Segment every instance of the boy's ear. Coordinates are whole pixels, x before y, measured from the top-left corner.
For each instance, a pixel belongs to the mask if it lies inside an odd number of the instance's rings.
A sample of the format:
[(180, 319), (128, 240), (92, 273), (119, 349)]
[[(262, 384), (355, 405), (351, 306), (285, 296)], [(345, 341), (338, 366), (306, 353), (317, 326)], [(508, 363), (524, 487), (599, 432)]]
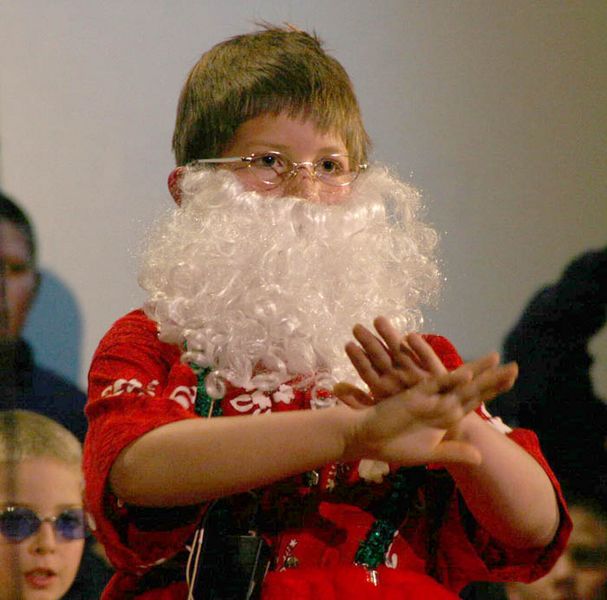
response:
[(184, 174), (185, 168), (180, 166), (174, 169), (170, 174), (168, 178), (168, 188), (176, 204), (179, 206), (181, 205), (181, 198), (182, 194), (181, 185), (181, 180)]

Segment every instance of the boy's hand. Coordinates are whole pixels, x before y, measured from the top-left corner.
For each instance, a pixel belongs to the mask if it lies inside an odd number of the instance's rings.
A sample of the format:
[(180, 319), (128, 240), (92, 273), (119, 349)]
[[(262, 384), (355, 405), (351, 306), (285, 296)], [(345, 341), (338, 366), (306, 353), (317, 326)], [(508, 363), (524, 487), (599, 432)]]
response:
[[(511, 365), (499, 366), (497, 354), (492, 354), (452, 372), (429, 376), (405, 391), (387, 398), (373, 406), (363, 408), (353, 432), (346, 444), (345, 460), (364, 458), (379, 460), (406, 466), (425, 464), (433, 462), (448, 463), (480, 463), (480, 454), (474, 446), (465, 442), (446, 438), (447, 431), (460, 423), (465, 416), (477, 408), (482, 401), (499, 389), (510, 384), (513, 374)], [(350, 386), (343, 387), (339, 383), (334, 390), (340, 398), (349, 393)]]
[[(381, 338), (376, 336), (362, 325), (356, 325), (352, 331), (360, 346), (350, 341), (346, 346), (346, 351), (353, 365), (370, 390), (371, 396), (357, 387), (346, 383), (340, 384), (340, 400), (354, 408), (360, 408), (373, 405), (383, 399), (407, 390), (426, 378), (445, 375), (447, 370), (432, 348), (420, 334), (412, 333), (402, 337), (385, 317), (379, 317), (374, 320), (374, 325)], [(478, 403), (487, 402), (511, 388), (516, 378), (517, 372), (515, 365), (509, 365), (511, 376), (507, 382), (502, 382), (498, 387), (485, 390)], [(461, 366), (458, 370), (471, 367), (473, 375), (477, 375), (483, 363), (483, 359)], [(494, 353), (495, 361), (499, 360), (498, 355)]]
[(371, 392), (370, 396), (353, 386), (350, 395), (358, 407), (371, 405), (380, 400), (408, 389), (427, 377), (446, 374), (447, 370), (430, 346), (417, 334), (402, 335), (395, 329), (387, 318), (380, 316), (373, 321), (380, 338), (361, 325), (356, 325), (353, 329), (354, 336), (360, 345), (350, 341), (346, 346), (346, 352), (353, 365)]

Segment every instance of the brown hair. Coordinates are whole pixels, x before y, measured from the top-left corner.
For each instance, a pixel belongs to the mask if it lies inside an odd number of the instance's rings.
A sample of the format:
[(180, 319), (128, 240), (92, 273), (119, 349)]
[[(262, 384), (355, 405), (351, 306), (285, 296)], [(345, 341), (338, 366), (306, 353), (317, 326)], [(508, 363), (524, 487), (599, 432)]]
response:
[(285, 28), (267, 26), (262, 30), (228, 39), (205, 52), (191, 71), (182, 90), (179, 101), (173, 143), (177, 165), (182, 166), (195, 159), (218, 157), (230, 144), (238, 127), (246, 121), (263, 114), (278, 114), (285, 111), (289, 116), (311, 119), (322, 132), (334, 132), (341, 135), (354, 163), (366, 162), (370, 140), (363, 125), (359, 107), (350, 79), (341, 64), (323, 50), (321, 41), (317, 37), (289, 26)]

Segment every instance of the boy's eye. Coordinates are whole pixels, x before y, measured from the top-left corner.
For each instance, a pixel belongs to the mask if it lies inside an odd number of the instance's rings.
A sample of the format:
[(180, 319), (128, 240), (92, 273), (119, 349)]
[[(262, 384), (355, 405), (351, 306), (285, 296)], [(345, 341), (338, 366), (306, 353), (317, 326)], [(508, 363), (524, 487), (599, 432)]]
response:
[(276, 170), (285, 170), (286, 160), (277, 154), (270, 154), (261, 155), (254, 158), (253, 157), (252, 166), (256, 167), (273, 169)]
[(319, 169), (321, 173), (326, 174), (330, 174), (334, 175), (344, 171), (344, 165), (339, 162), (338, 160), (330, 158), (325, 158), (320, 160), (317, 164)]
[(580, 567), (593, 568), (606, 566), (607, 562), (607, 547), (597, 547), (581, 546), (582, 545), (571, 548), (570, 550), (573, 561)]
[(7, 277), (20, 275), (29, 271), (30, 267), (29, 263), (19, 260), (9, 259), (1, 260), (0, 258), (0, 270), (4, 272)]

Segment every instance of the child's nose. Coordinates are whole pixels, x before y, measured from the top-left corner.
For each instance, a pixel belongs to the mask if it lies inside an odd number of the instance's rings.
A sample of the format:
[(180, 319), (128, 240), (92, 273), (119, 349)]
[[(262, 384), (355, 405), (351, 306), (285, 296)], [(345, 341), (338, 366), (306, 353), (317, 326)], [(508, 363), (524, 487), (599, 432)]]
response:
[(285, 184), (284, 190), (286, 195), (291, 195), (303, 198), (312, 201), (319, 201), (319, 189), (320, 183), (307, 166), (302, 165), (298, 167), (294, 173), (289, 176)]
[(33, 553), (38, 554), (47, 554), (55, 551), (57, 543), (56, 534), (52, 523), (44, 521), (41, 525), (38, 531), (32, 536), (30, 548)]

